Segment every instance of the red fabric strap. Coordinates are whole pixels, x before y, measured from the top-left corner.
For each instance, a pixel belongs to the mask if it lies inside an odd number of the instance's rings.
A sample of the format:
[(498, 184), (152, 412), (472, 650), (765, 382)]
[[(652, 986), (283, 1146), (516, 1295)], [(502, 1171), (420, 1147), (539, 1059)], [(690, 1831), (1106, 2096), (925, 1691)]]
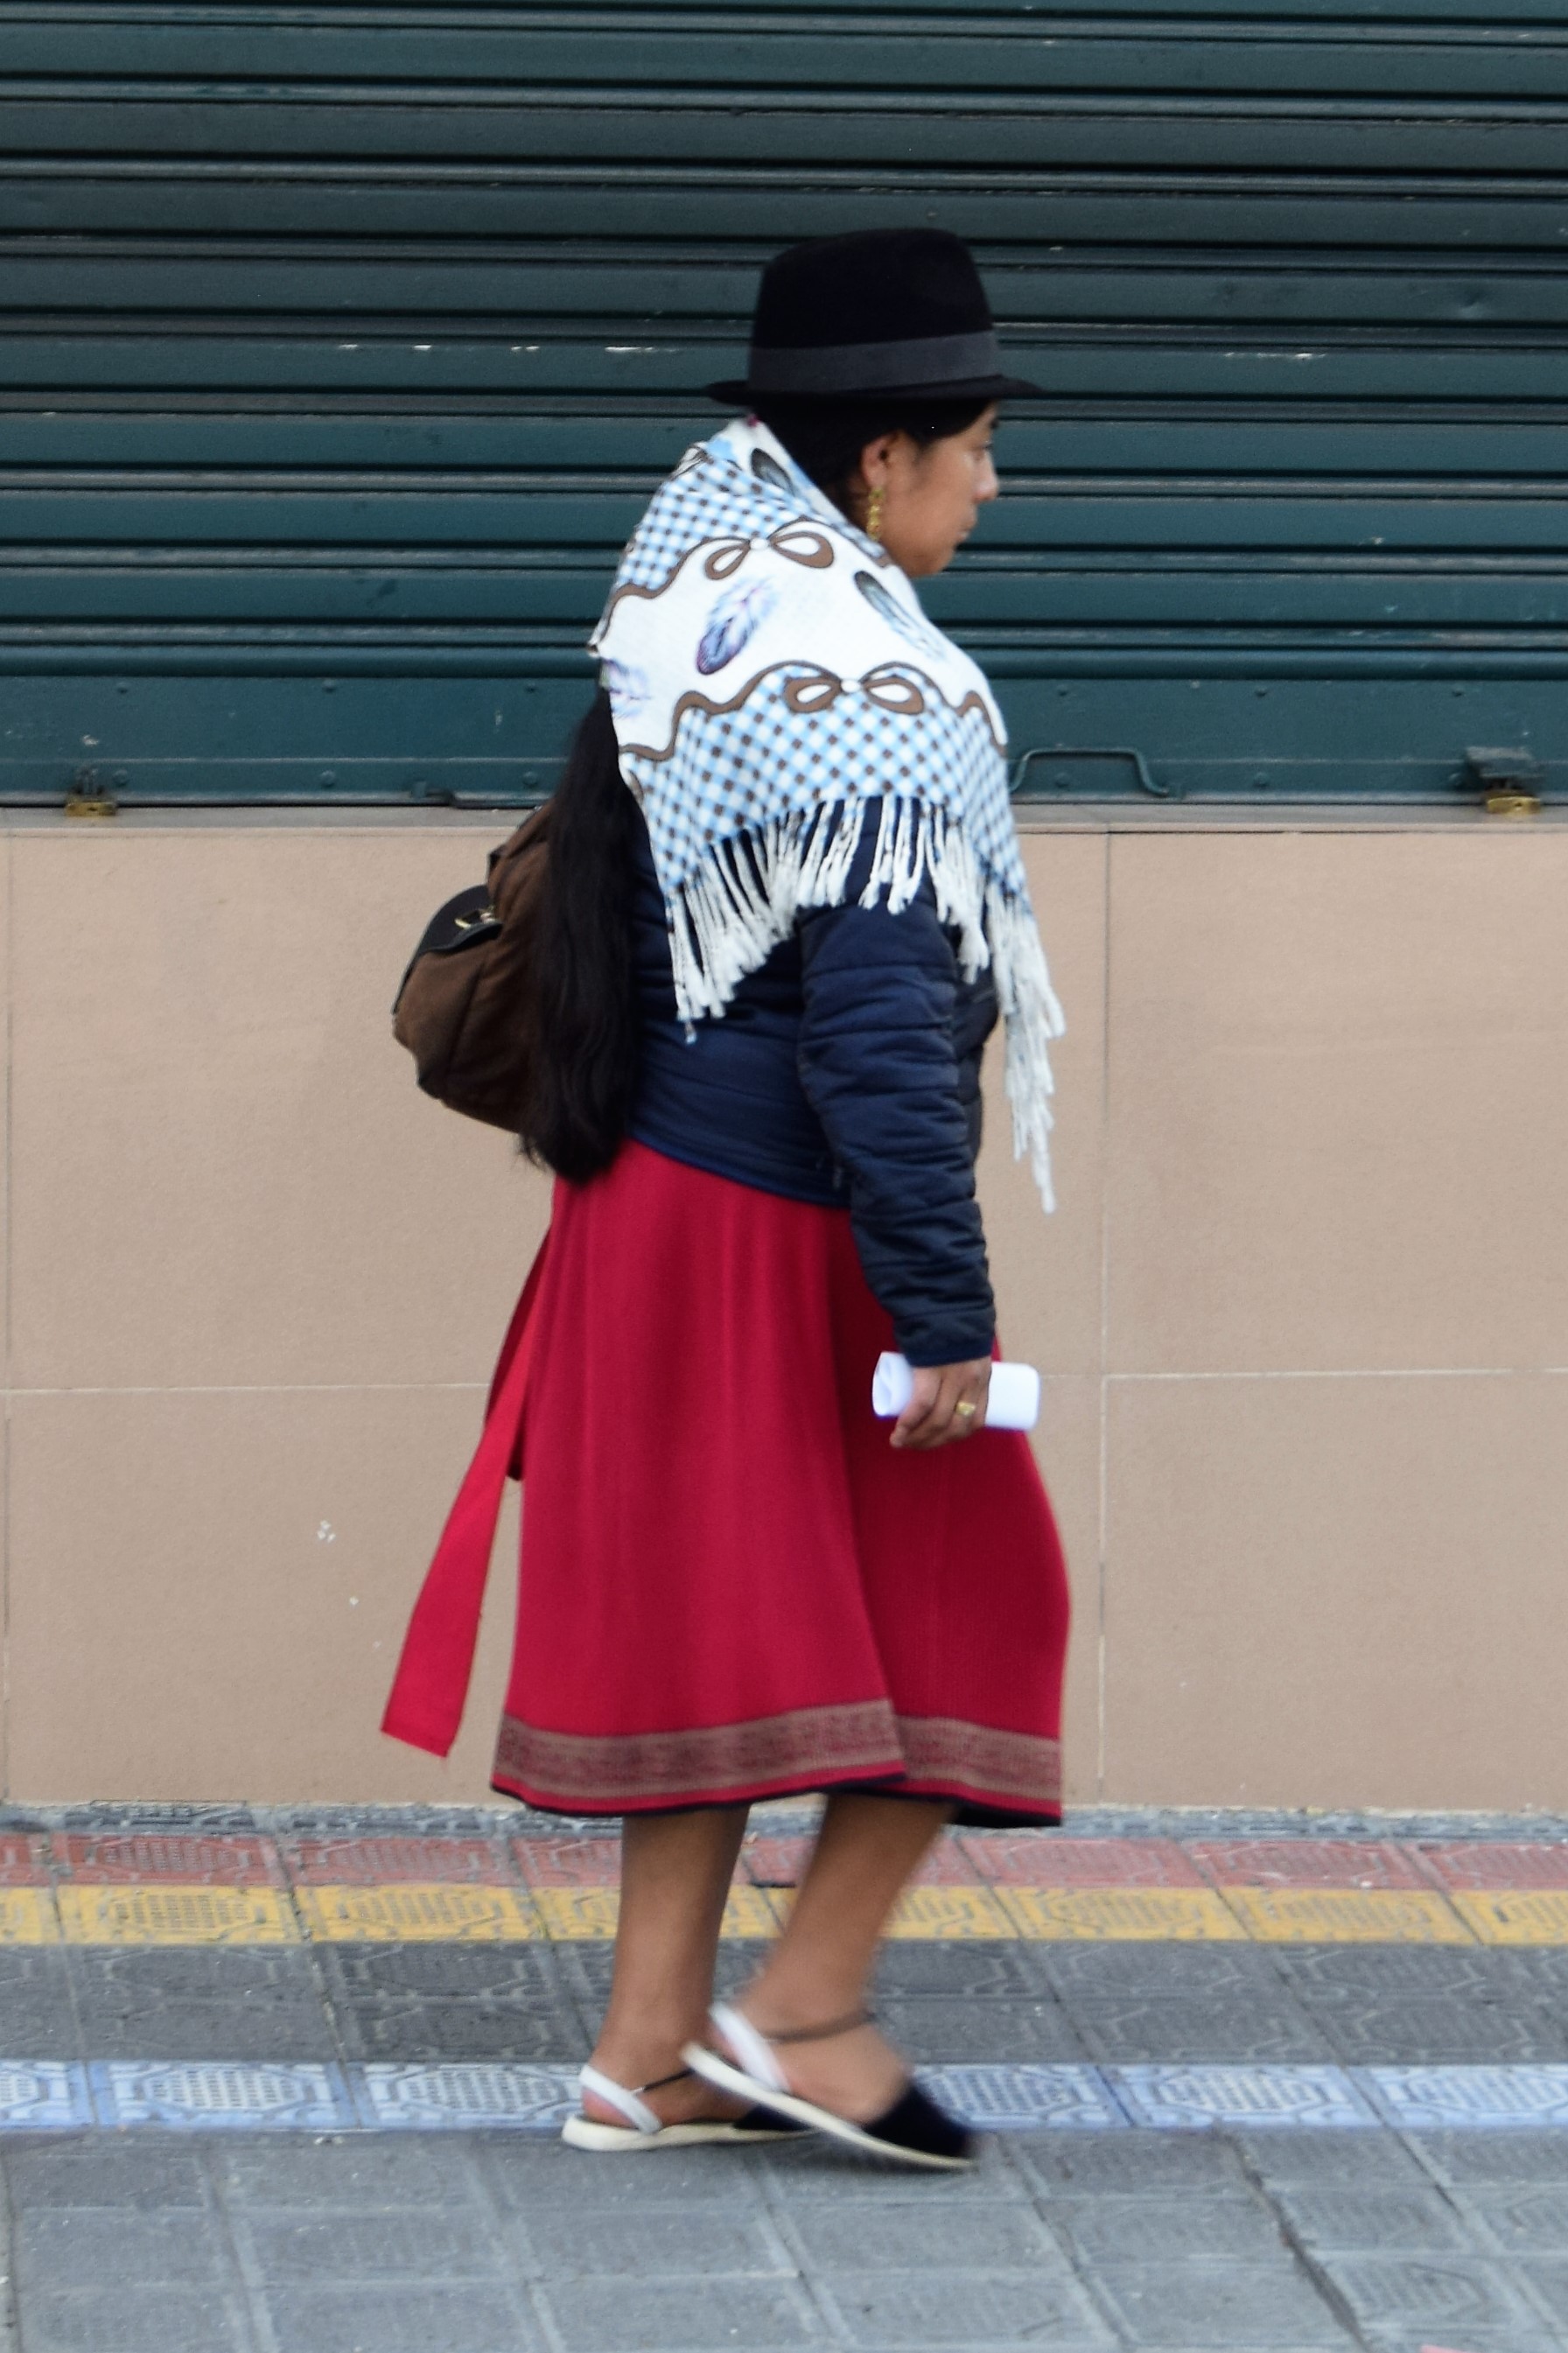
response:
[(534, 1338), (533, 1313), (548, 1246), (548, 1235), (530, 1271), (504, 1340), (489, 1395), (484, 1429), (414, 1609), (383, 1723), (383, 1733), (443, 1757), (450, 1751), (459, 1727), (469, 1684), (497, 1523), (509, 1470), (519, 1476), (527, 1384)]

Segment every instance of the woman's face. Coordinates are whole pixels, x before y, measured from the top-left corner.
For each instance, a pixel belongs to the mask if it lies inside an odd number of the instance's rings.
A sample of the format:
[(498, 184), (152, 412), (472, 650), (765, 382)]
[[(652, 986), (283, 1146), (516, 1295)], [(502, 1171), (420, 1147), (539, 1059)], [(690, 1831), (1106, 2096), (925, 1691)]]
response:
[(867, 492), (883, 491), (879, 537), (893, 560), (910, 577), (928, 577), (942, 571), (973, 527), (981, 506), (998, 496), (998, 480), (990, 450), (998, 406), (992, 403), (972, 425), (957, 434), (924, 445), (901, 430), (882, 436), (861, 451), (860, 474)]

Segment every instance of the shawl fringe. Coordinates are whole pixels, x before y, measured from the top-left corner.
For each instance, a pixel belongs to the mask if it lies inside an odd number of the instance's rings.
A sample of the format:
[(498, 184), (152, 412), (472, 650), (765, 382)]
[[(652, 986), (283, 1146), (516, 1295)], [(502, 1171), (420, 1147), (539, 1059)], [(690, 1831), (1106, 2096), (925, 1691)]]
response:
[[(911, 796), (882, 799), (869, 878), (858, 903), (901, 913), (930, 878), (941, 923), (957, 934), (959, 965), (967, 981), (990, 966), (1005, 1027), (1005, 1092), (1011, 1108), (1015, 1155), (1028, 1159), (1046, 1208), (1055, 1208), (1049, 1161), (1053, 1082), (1048, 1047), (1066, 1029), (1028, 902), (983, 876), (961, 821)], [(780, 818), (710, 847), (668, 902), (677, 1009), (685, 1022), (722, 1016), (737, 987), (791, 932), (801, 910), (843, 905), (871, 803), (847, 799)]]

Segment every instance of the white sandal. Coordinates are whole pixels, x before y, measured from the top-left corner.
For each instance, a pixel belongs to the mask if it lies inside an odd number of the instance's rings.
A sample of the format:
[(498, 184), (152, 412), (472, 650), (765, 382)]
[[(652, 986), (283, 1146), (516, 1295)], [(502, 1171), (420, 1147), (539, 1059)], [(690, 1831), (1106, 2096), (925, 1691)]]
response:
[(756, 2106), (731, 2119), (711, 2118), (666, 2124), (639, 2094), (686, 2078), (694, 2072), (689, 2067), (631, 2090), (617, 2084), (590, 2064), (582, 2067), (580, 2084), (627, 2119), (625, 2125), (606, 2125), (579, 2113), (568, 2118), (562, 2128), (562, 2140), (574, 2147), (598, 2153), (637, 2152), (661, 2147), (719, 2144), (745, 2147), (790, 2137), (801, 2131), (798, 2124)]

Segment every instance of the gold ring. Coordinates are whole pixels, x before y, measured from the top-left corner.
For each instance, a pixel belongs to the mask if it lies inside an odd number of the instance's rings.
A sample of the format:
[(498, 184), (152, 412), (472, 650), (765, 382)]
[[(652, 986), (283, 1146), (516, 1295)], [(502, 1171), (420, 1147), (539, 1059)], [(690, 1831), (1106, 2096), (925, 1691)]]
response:
[(979, 1409), (975, 1402), (966, 1400), (959, 1402), (953, 1410), (958, 1417), (967, 1419), (973, 1418)]

